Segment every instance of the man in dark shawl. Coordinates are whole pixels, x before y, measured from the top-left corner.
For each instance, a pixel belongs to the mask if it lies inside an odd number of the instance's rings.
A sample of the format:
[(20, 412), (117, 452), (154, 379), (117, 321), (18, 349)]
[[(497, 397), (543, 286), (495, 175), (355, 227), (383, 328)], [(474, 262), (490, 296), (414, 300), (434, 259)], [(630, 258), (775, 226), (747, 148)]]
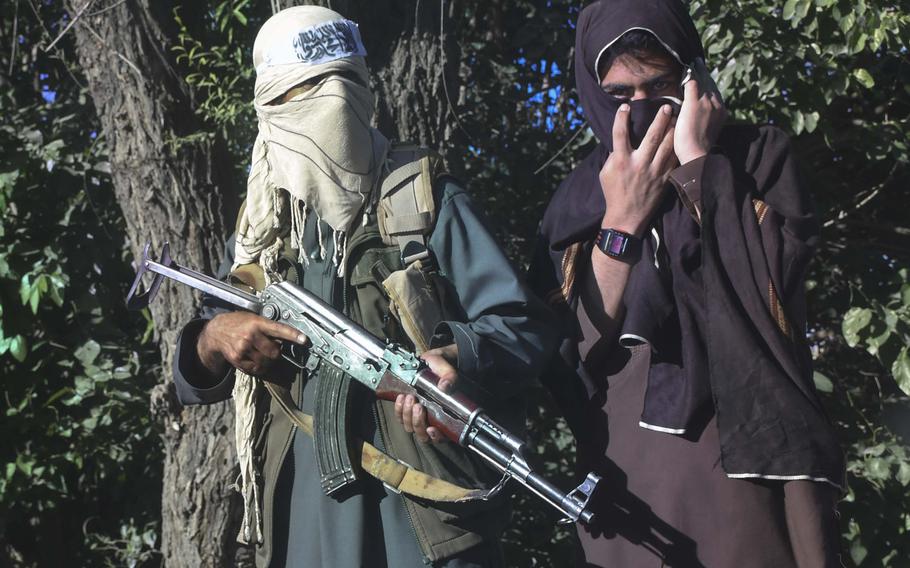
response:
[(605, 476), (596, 507), (599, 524), (579, 529), (584, 565), (629, 567), (672, 566), (750, 567), (839, 566), (835, 504), (845, 479), (843, 457), (813, 385), (810, 354), (805, 335), (804, 274), (818, 235), (811, 201), (797, 174), (787, 137), (775, 127), (725, 124), (726, 111), (703, 62), (704, 51), (686, 7), (678, 0), (603, 0), (582, 10), (576, 29), (576, 81), (581, 103), (599, 144), (572, 172), (552, 198), (541, 225), (541, 243), (530, 272), (533, 285), (566, 318), (568, 338), (548, 380), (578, 436), (580, 469), (593, 468)]

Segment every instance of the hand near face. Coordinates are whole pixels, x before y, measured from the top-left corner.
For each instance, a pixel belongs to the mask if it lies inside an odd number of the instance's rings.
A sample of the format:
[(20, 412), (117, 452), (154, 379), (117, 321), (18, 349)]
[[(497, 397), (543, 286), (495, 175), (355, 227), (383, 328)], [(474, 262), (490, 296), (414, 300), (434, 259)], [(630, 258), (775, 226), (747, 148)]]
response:
[(685, 164), (708, 153), (716, 140), (728, 113), (703, 62), (699, 58), (696, 62), (693, 76), (684, 86), (684, 101), (676, 125), (676, 130), (673, 145), (680, 164)]
[(676, 158), (673, 151), (674, 133), (672, 110), (667, 104), (658, 112), (639, 148), (632, 150), (629, 137), (629, 106), (625, 104), (620, 107), (613, 124), (613, 150), (599, 174), (600, 185), (607, 205), (602, 225), (640, 236), (661, 200), (665, 184), (670, 172), (676, 165)]
[[(447, 441), (446, 437), (436, 428), (428, 425), (426, 409), (411, 395), (399, 395), (395, 402), (395, 408), (396, 416), (406, 432), (413, 432), (418, 441), (438, 443)], [(458, 375), (453, 363), (457, 360), (457, 345), (453, 344), (447, 346), (430, 350), (420, 356), (427, 364), (427, 365), (439, 378), (438, 387), (444, 391), (450, 390), (457, 380)]]

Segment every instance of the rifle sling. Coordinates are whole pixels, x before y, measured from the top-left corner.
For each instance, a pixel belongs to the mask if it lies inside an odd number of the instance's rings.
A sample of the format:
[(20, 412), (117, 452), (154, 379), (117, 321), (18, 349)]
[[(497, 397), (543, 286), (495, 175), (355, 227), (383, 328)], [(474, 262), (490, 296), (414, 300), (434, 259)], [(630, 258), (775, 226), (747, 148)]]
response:
[[(431, 476), (412, 467), (388, 455), (366, 441), (362, 441), (360, 448), (361, 459), (360, 464), (364, 471), (383, 483), (393, 491), (421, 499), (440, 502), (461, 502), (488, 498), (489, 494), (486, 490), (465, 488)], [(301, 411), (293, 401), (290, 391), (286, 387), (267, 381), (262, 381), (266, 388), (284, 412), (300, 430), (313, 437), (313, 417)]]

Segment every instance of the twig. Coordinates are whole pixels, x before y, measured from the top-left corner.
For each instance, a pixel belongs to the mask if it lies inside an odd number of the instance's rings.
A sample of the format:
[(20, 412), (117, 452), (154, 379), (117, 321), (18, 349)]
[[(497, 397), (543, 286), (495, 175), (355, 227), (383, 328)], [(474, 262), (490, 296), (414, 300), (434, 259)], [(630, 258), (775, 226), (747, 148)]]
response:
[[(56, 57), (59, 59), (67, 73), (78, 87), (83, 91), (86, 87), (76, 77), (66, 60), (59, 49), (56, 49)], [(42, 18), (38, 9), (35, 5), (33, 0), (28, 0), (30, 6), (41, 28), (43, 35), (48, 38), (52, 37)]]
[(82, 15), (85, 11), (95, 0), (86, 0), (86, 2), (76, 15), (52, 42), (53, 43), (42, 49), (45, 53), (54, 47), (59, 40), (63, 37)]
[(534, 171), (534, 175), (538, 174), (548, 166), (554, 160), (566, 150), (569, 146), (587, 127), (588, 124), (586, 120), (565, 144), (550, 158), (542, 165)]
[(828, 219), (823, 223), (822, 227), (829, 227), (844, 219), (852, 213), (858, 210), (866, 205), (880, 193), (893, 179), (898, 167), (897, 163), (895, 163), (884, 180), (872, 188), (867, 195), (863, 196), (860, 200), (856, 202), (851, 211), (842, 210), (837, 214), (836, 218)]
[(129, 0), (121, 0), (111, 5), (106, 7), (105, 7), (93, 12), (86, 14), (86, 17), (94, 17), (112, 10), (123, 4)]
[(445, 33), (444, 29), (445, 11), (445, 0), (440, 0), (440, 51), (442, 62), (440, 66), (444, 93), (450, 110), (452, 113), (459, 128), (465, 135), (472, 146), (480, 148), (480, 146), (474, 142), (473, 138), (463, 125), (456, 108), (451, 101), (446, 80), (445, 68), (446, 64), (445, 49)]
[(17, 39), (18, 12), (19, 0), (16, 0), (14, 12), (14, 18), (12, 34), (12, 43), (10, 59), (9, 74), (11, 77), (14, 70), (14, 66), (15, 62), (17, 45), (18, 43)]

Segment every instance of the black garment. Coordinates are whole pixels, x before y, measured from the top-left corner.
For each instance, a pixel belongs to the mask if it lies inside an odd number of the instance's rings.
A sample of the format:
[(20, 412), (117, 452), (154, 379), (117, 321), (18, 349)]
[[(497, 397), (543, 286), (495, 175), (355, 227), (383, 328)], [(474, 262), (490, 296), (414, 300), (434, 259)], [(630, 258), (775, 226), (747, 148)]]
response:
[[(843, 486), (844, 459), (814, 388), (808, 348), (802, 336), (805, 324), (802, 288), (804, 272), (817, 238), (817, 226), (808, 195), (799, 180), (787, 137), (776, 128), (727, 127), (695, 177), (701, 190), (701, 225), (692, 217), (685, 189), (670, 190), (653, 224), (642, 259), (633, 267), (624, 296), (626, 312), (622, 333), (650, 344), (653, 352), (641, 422), (676, 434), (701, 427), (716, 412), (723, 466), (727, 474), (746, 477), (809, 478)], [(613, 119), (618, 105), (599, 88), (594, 64), (602, 49), (631, 27), (650, 30), (687, 65), (703, 51), (685, 7), (677, 0), (615, 0), (593, 3), (582, 12), (577, 28), (576, 77), (581, 104), (601, 144), (570, 174), (553, 197), (542, 222), (540, 246), (532, 266), (531, 284), (548, 299), (574, 303), (574, 285), (566, 269), (575, 265), (598, 230), (606, 206), (597, 176), (609, 152)], [(579, 366), (571, 342), (563, 351), (571, 366)], [(600, 388), (581, 368), (589, 396)], [(574, 322), (574, 312), (567, 310), (567, 321)]]

